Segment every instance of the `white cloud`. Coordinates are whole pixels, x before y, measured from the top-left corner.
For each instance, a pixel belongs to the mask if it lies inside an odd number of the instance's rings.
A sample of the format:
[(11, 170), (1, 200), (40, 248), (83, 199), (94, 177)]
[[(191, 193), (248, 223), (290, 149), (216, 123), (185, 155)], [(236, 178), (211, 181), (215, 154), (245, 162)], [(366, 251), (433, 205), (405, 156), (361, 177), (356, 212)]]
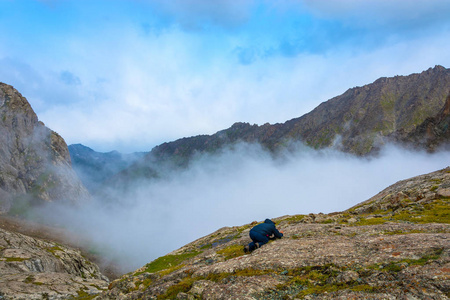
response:
[(448, 152), (431, 155), (392, 148), (388, 149), (377, 159), (361, 159), (331, 151), (316, 152), (300, 147), (298, 152), (286, 155), (283, 160), (273, 160), (257, 146), (242, 145), (233, 151), (224, 151), (220, 156), (202, 156), (188, 170), (175, 174), (168, 180), (143, 183), (124, 196), (117, 191), (111, 192), (121, 200), (118, 204), (106, 204), (102, 198), (77, 210), (62, 207), (56, 214), (51, 207), (45, 209), (46, 220), (53, 220), (90, 239), (96, 247), (107, 249), (105, 257), (117, 256), (124, 265), (124, 271), (130, 271), (185, 244), (225, 226), (236, 226), (284, 215), (342, 211), (367, 199), (399, 180), (444, 168), (448, 162)]

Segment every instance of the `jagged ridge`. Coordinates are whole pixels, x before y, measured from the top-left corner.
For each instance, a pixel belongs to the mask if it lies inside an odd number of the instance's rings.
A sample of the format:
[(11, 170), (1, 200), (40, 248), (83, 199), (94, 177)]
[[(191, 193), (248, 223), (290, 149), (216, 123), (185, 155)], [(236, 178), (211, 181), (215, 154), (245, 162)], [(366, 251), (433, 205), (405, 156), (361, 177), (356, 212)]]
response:
[(251, 125), (247, 123), (236, 123), (229, 128), (210, 135), (202, 135), (180, 139), (157, 146), (141, 160), (137, 162), (110, 180), (114, 186), (126, 185), (137, 179), (159, 177), (162, 167), (186, 166), (197, 153), (213, 153), (238, 142), (256, 143), (273, 152), (288, 147), (293, 142), (302, 142), (314, 148), (334, 147), (340, 150), (359, 155), (364, 155), (378, 151), (387, 142), (397, 142), (408, 145), (412, 144), (431, 151), (448, 142), (449, 135), (448, 124), (440, 127), (440, 138), (421, 143), (414, 143), (419, 139), (424, 140), (420, 129), (434, 118), (439, 118), (440, 111), (444, 109), (446, 98), (450, 93), (450, 70), (438, 65), (419, 74), (378, 79), (374, 83), (350, 89), (343, 94), (326, 101), (304, 116), (290, 120), (282, 124)]

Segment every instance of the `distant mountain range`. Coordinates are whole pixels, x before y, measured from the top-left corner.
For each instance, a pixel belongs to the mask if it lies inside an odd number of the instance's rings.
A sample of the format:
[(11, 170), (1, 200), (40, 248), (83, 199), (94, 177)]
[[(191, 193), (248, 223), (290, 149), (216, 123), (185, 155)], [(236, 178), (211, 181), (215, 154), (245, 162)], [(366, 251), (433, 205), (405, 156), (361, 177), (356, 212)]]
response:
[(130, 154), (124, 154), (114, 151), (104, 153), (100, 152), (97, 152), (90, 148), (80, 144), (73, 144), (68, 146), (72, 162), (72, 166), (79, 176), (83, 183), (90, 191), (94, 191), (105, 181), (128, 167), (137, 160), (143, 157), (146, 153), (142, 152), (138, 153), (138, 152)]
[[(194, 155), (204, 153), (212, 153), (240, 142), (258, 143), (274, 154), (298, 141), (316, 149), (331, 147), (346, 152), (361, 156), (375, 154), (387, 143), (395, 143), (405, 146), (433, 151), (444, 146), (449, 142), (450, 70), (440, 66), (436, 66), (421, 73), (387, 78), (383, 77), (370, 84), (360, 87), (351, 88), (341, 95), (324, 102), (312, 111), (302, 116), (283, 123), (258, 125), (251, 125), (247, 123), (235, 123), (229, 128), (210, 135), (202, 135), (183, 138), (157, 146), (132, 164), (107, 180), (108, 184), (116, 186), (123, 186), (139, 178), (152, 178), (161, 176), (161, 169), (165, 167), (186, 167)], [(83, 168), (71, 151), (76, 170)], [(95, 160), (85, 161), (81, 164), (95, 165)], [(101, 180), (107, 179), (101, 174)]]

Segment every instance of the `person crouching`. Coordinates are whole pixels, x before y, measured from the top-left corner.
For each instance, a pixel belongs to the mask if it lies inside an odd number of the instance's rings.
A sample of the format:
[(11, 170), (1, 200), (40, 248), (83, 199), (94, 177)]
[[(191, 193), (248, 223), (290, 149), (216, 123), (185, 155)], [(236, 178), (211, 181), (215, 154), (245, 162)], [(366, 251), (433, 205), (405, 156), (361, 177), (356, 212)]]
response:
[(278, 231), (275, 226), (275, 222), (267, 218), (263, 223), (257, 225), (252, 228), (249, 233), (250, 237), (253, 241), (244, 247), (244, 252), (247, 253), (251, 252), (265, 244), (270, 240), (283, 237), (283, 232)]

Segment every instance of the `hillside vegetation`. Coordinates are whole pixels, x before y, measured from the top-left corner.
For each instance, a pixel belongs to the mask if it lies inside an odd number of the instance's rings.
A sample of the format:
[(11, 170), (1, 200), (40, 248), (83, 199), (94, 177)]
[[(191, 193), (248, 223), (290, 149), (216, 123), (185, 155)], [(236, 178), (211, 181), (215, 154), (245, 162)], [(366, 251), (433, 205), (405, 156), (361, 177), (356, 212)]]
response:
[(366, 201), (345, 211), (334, 213), (285, 216), (274, 219), (279, 229), (285, 232), (285, 236), (264, 246), (250, 254), (244, 254), (243, 246), (249, 242), (248, 232), (255, 222), (241, 226), (222, 228), (175, 251), (157, 259), (111, 283), (108, 290), (97, 299), (350, 299), (448, 299), (450, 293), (450, 167), (439, 171), (398, 182)]

